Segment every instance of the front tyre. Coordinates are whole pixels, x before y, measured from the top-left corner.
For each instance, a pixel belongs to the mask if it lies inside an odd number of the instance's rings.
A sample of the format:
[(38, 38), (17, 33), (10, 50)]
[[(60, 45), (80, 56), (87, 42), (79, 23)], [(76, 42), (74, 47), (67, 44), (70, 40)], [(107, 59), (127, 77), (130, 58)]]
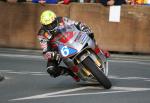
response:
[(100, 69), (98, 68), (90, 57), (85, 58), (82, 62), (82, 63), (93, 75), (102, 86), (106, 89), (110, 89), (111, 87), (112, 86), (110, 81)]

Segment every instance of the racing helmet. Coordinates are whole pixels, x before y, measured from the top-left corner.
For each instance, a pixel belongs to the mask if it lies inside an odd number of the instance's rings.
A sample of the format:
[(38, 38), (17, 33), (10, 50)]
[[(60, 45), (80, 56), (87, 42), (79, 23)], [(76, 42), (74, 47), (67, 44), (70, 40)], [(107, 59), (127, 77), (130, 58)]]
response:
[(49, 10), (44, 10), (46, 11), (43, 11), (40, 17), (40, 23), (43, 25), (49, 25), (50, 24), (55, 20), (56, 16), (56, 15), (53, 11)]

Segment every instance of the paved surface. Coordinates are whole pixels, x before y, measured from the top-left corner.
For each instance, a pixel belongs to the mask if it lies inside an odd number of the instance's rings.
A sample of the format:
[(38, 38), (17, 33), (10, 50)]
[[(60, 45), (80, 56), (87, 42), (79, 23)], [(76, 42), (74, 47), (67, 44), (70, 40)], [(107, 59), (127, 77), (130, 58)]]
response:
[(0, 103), (72, 103), (128, 103), (150, 103), (150, 65), (150, 61), (149, 56), (134, 56), (116, 55), (112, 55), (112, 57), (109, 61), (109, 77), (111, 81), (113, 86), (111, 89), (107, 90), (104, 89), (96, 83), (87, 83), (83, 82), (77, 83), (73, 81), (71, 77), (62, 76), (57, 78), (50, 78), (48, 74), (45, 71), (46, 61), (40, 55), (40, 51), (32, 51), (32, 56), (28, 51), (16, 50), (8, 50), (4, 49), (0, 51), (0, 72), (5, 76), (4, 80), (0, 82)]

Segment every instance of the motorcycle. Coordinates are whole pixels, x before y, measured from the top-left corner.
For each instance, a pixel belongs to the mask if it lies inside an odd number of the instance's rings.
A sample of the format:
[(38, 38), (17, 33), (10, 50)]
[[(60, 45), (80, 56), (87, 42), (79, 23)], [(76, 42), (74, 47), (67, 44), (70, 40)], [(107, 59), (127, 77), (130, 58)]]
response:
[[(98, 81), (105, 89), (109, 89), (112, 86), (110, 81), (108, 78), (108, 63), (107, 58), (103, 52), (102, 50), (96, 50), (97, 48), (97, 46), (93, 40), (84, 32), (80, 31), (73, 25), (65, 25), (65, 26), (59, 29), (61, 35), (57, 36), (54, 41), (55, 41), (54, 43), (56, 44), (62, 57), (62, 61), (64, 62), (66, 66), (72, 68), (73, 73), (78, 76), (81, 80), (86, 81)], [(97, 51), (99, 52), (96, 52)]]

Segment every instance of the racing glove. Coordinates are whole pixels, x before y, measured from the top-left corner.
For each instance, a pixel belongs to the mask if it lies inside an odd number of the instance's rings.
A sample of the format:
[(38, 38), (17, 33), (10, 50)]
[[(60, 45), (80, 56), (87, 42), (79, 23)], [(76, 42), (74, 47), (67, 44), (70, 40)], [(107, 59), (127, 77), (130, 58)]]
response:
[(62, 56), (58, 53), (54, 51), (49, 51), (45, 53), (44, 54), (44, 58), (48, 60), (53, 60), (60, 61), (61, 57)]
[(80, 22), (76, 23), (75, 22), (75, 26), (77, 27), (77, 29), (87, 33), (92, 33), (91, 29), (85, 24)]

